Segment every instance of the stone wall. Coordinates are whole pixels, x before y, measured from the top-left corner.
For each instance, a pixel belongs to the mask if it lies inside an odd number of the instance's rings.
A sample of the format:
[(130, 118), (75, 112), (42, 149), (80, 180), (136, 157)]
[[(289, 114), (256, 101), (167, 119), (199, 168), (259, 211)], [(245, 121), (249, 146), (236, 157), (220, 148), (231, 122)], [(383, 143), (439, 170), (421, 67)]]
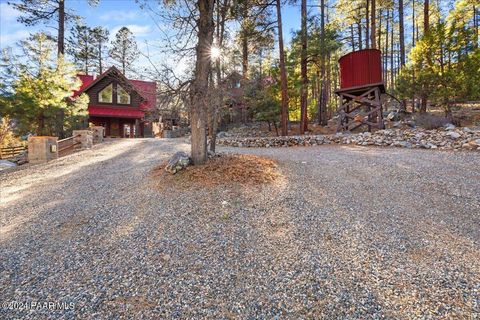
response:
[(295, 136), (265, 137), (256, 137), (238, 138), (240, 137), (221, 138), (216, 142), (220, 145), (238, 147), (267, 147), (314, 146), (328, 144), (340, 144), (368, 146), (384, 146), (410, 148), (441, 149), (448, 150), (457, 150), (459, 149), (480, 151), (480, 128), (471, 129), (467, 128), (460, 129), (452, 127), (442, 129), (429, 130), (419, 129), (395, 129), (379, 130), (373, 133), (369, 132), (354, 134), (315, 135)]

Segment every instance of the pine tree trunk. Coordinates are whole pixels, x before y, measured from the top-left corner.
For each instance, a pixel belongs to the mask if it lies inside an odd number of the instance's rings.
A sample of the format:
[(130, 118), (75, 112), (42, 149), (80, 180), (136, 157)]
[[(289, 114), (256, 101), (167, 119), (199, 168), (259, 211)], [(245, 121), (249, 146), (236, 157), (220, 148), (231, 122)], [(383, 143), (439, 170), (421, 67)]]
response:
[(58, 51), (58, 56), (62, 55), (63, 57), (64, 53), (64, 42), (65, 22), (65, 5), (64, 0), (60, 0), (59, 2), (58, 15), (58, 37), (57, 41)]
[(386, 37), (385, 41), (384, 54), (383, 53), (384, 59), (384, 80), (385, 84), (388, 84), (388, 73), (387, 69), (388, 65), (388, 58), (389, 38), (389, 31), (390, 23), (389, 21), (390, 11), (391, 10), (387, 9), (386, 22), (386, 28), (385, 37)]
[(382, 48), (381, 44), (382, 32), (382, 23), (383, 19), (382, 18), (383, 11), (380, 7), (379, 12), (379, 18), (378, 25), (379, 23), (378, 32), (379, 30), (377, 37), (378, 42), (377, 47), (380, 51)]
[(392, 10), (392, 14), (391, 19), (392, 17), (391, 26), (391, 31), (390, 36), (391, 40), (390, 55), (390, 76), (391, 86), (390, 91), (393, 92), (394, 90), (394, 62), (395, 64), (394, 57), (394, 10)]
[(429, 30), (429, 0), (424, 0), (424, 34), (427, 34)]
[(473, 6), (473, 12), (474, 30), (475, 34), (474, 39), (474, 47), (477, 48), (478, 48), (479, 44), (479, 20), (476, 6)]
[(369, 17), (370, 19), (369, 13), (370, 1), (368, 0), (366, 0), (366, 5), (365, 10), (366, 8), (365, 17), (365, 23), (366, 21), (365, 28), (365, 41), (366, 45), (365, 47), (366, 49), (370, 48), (370, 42), (369, 44), (370, 36), (370, 28)]
[(306, 0), (302, 0), (301, 9), (301, 14), (302, 18), (301, 25), (301, 40), (302, 44), (301, 53), (301, 75), (302, 79), (301, 90), (301, 115), (300, 130), (300, 134), (304, 134), (307, 129), (308, 131), (307, 106), (308, 83), (307, 70), (307, 9)]
[(357, 25), (358, 29), (358, 38), (359, 46), (359, 50), (362, 50), (363, 48), (362, 30), (362, 28), (361, 21), (359, 21)]
[[(412, 4), (412, 48), (415, 47), (415, 13), (416, 15), (415, 6), (415, 1), (413, 1)], [(411, 107), (412, 113), (415, 113), (415, 98), (414, 87), (415, 81), (415, 68), (412, 68), (412, 86), (413, 90), (412, 91), (413, 93), (411, 99)]]
[(399, 26), (400, 56), (400, 63), (402, 67), (405, 65), (405, 46), (404, 25), (404, 15), (403, 0), (399, 0)]
[(370, 21), (370, 25), (371, 29), (370, 34), (370, 41), (372, 49), (376, 49), (377, 47), (377, 38), (376, 40), (377, 34), (377, 29), (376, 12), (377, 14), (376, 2), (375, 0), (371, 0), (372, 4), (372, 7)]
[(288, 133), (288, 102), (287, 83), (287, 79), (285, 61), (284, 45), (283, 40), (282, 22), (281, 9), (281, 5), (280, 0), (276, 0), (277, 22), (278, 30), (279, 52), (280, 65), (281, 79), (281, 95), (282, 99), (281, 106), (281, 131), (283, 136), (286, 136)]
[(353, 22), (350, 26), (351, 38), (351, 43), (352, 51), (355, 51), (355, 44), (354, 31)]
[(326, 98), (326, 77), (325, 73), (326, 69), (325, 56), (325, 0), (321, 0), (321, 34), (320, 38), (322, 51), (321, 56), (321, 64), (320, 68), (321, 76), (321, 81), (320, 102), (320, 106), (319, 110), (320, 114), (319, 125), (327, 125), (326, 107), (327, 109)]
[(99, 41), (99, 48), (98, 46), (99, 54), (99, 73), (101, 74), (103, 73), (102, 58), (102, 43), (103, 42)]
[(196, 48), (196, 59), (195, 78), (192, 85), (191, 92), (191, 156), (192, 160), (195, 165), (202, 164), (207, 161), (206, 117), (208, 102), (208, 83), (211, 64), (209, 50), (207, 49), (212, 47), (214, 28), (213, 16), (215, 0), (198, 0), (197, 3), (199, 10), (199, 17), (197, 22), (198, 30), (198, 42)]
[(242, 38), (242, 74), (244, 79), (247, 79), (248, 75), (248, 54), (249, 56), (248, 47), (248, 40), (246, 35), (243, 35)]
[(249, 5), (246, 1), (239, 5), (241, 5), (241, 19), (242, 19), (240, 32), (241, 38), (242, 63), (242, 75), (244, 80), (247, 79), (248, 75), (248, 56), (249, 58), (248, 37), (247, 33), (248, 11), (249, 10), (248, 5)]
[[(219, 86), (221, 86), (221, 65), (220, 60), (218, 57), (215, 62), (216, 82), (217, 87), (218, 91), (217, 97), (218, 99), (212, 113), (210, 122), (209, 126), (210, 146), (210, 151), (215, 152), (216, 150), (216, 142), (219, 117), (223, 103), (224, 96), (223, 89)], [(226, 4), (219, 1), (217, 3), (216, 32), (216, 35), (218, 43), (219, 48), (223, 48), (223, 42), (225, 30), (225, 26), (226, 12), (227, 11)]]
[(44, 135), (45, 127), (45, 118), (44, 113), (45, 112), (41, 111), (37, 118), (37, 128), (36, 132), (37, 136), (42, 136)]
[[(428, 34), (429, 30), (429, 0), (425, 0), (424, 3), (424, 35)], [(427, 110), (427, 104), (428, 96), (424, 93), (422, 93), (422, 97), (420, 111), (421, 113), (425, 113)]]

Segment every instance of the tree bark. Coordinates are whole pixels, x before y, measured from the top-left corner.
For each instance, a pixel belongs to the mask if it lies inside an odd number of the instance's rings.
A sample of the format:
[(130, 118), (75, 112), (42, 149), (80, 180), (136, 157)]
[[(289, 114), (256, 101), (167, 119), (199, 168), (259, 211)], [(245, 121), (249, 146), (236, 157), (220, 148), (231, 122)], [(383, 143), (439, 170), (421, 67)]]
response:
[(479, 19), (477, 13), (477, 7), (475, 6), (473, 6), (473, 12), (474, 30), (475, 34), (474, 39), (474, 47), (477, 48), (478, 48), (479, 44)]
[(404, 15), (403, 0), (399, 0), (399, 32), (400, 52), (400, 63), (402, 67), (405, 65), (405, 46), (404, 25)]
[(304, 134), (308, 130), (307, 107), (308, 82), (307, 71), (307, 7), (306, 0), (302, 0), (301, 9), (301, 40), (302, 44), (301, 51), (301, 75), (302, 79), (301, 90), (301, 115), (300, 130), (300, 134)]
[(98, 46), (99, 54), (99, 73), (101, 74), (103, 73), (102, 58), (102, 43), (103, 42), (99, 41), (99, 48)]
[(242, 75), (244, 80), (247, 79), (248, 75), (248, 59), (249, 55), (248, 46), (247, 23), (248, 17), (248, 5), (249, 5), (247, 1), (244, 1), (241, 5), (241, 14), (242, 18), (241, 33), (241, 39), (242, 61)]
[(391, 86), (390, 91), (393, 92), (394, 90), (394, 66), (395, 62), (394, 57), (394, 25), (394, 10), (392, 10), (392, 12), (391, 19), (392, 17), (391, 26), (391, 31), (390, 35), (391, 41), (390, 46), (391, 44), (390, 51), (390, 76)]
[(369, 44), (370, 36), (370, 28), (369, 17), (369, 13), (370, 1), (368, 0), (366, 0), (366, 5), (365, 10), (366, 8), (365, 21), (366, 22), (365, 29), (365, 38), (366, 46), (365, 46), (367, 49), (370, 48), (370, 42)]
[(199, 10), (199, 17), (197, 21), (198, 31), (198, 42), (196, 48), (196, 59), (195, 78), (192, 85), (191, 98), (191, 129), (192, 133), (191, 138), (191, 157), (194, 165), (202, 164), (206, 162), (207, 158), (206, 120), (206, 114), (208, 103), (208, 82), (211, 65), (210, 52), (213, 40), (214, 26), (213, 16), (215, 0), (198, 0), (197, 3)]
[(363, 48), (362, 30), (362, 25), (360, 20), (357, 25), (358, 33), (359, 50), (362, 50)]
[(424, 0), (424, 34), (427, 34), (429, 30), (429, 0)]
[(412, 48), (415, 47), (415, 16), (416, 12), (415, 7), (415, 1), (413, 1), (412, 4)]
[(58, 30), (58, 37), (57, 42), (58, 52), (58, 56), (62, 55), (63, 57), (64, 53), (64, 43), (65, 23), (65, 5), (64, 0), (60, 0), (59, 3)]
[(389, 32), (390, 24), (389, 19), (390, 15), (390, 11), (391, 10), (387, 9), (386, 22), (385, 43), (384, 52), (383, 57), (384, 55), (384, 80), (385, 84), (388, 84), (388, 73), (387, 69), (388, 65), (388, 59), (389, 39)]
[(283, 136), (286, 136), (288, 133), (288, 100), (287, 83), (287, 79), (285, 61), (285, 57), (283, 39), (282, 22), (281, 9), (281, 5), (280, 0), (276, 0), (277, 22), (278, 30), (279, 52), (281, 78), (281, 131)]
[(377, 41), (377, 47), (380, 51), (382, 48), (381, 44), (382, 38), (382, 24), (383, 18), (382, 20), (383, 15), (383, 11), (381, 7), (379, 10), (378, 29), (378, 36), (376, 33)]
[(243, 35), (242, 38), (242, 71), (243, 79), (247, 79), (248, 75), (248, 54), (249, 56), (248, 47), (248, 40), (246, 35)]
[(371, 48), (376, 49), (376, 0), (371, 0), (371, 41), (370, 39), (371, 44)]
[[(216, 150), (216, 141), (219, 117), (223, 103), (224, 96), (223, 89), (221, 86), (222, 81), (221, 76), (221, 65), (220, 58), (217, 58), (215, 62), (216, 82), (217, 87), (218, 91), (217, 96), (217, 100), (215, 106), (213, 106), (212, 114), (210, 115), (211, 119), (209, 119), (209, 127), (210, 147), (210, 151), (215, 152)], [(216, 35), (219, 49), (223, 47), (223, 42), (225, 30), (225, 24), (227, 9), (227, 4), (224, 2), (229, 2), (219, 0), (217, 3), (216, 30)]]
[(44, 112), (43, 110), (38, 114), (37, 119), (37, 131), (36, 129), (37, 136), (42, 136), (44, 135), (45, 127), (45, 119)]
[(326, 100), (326, 86), (325, 67), (326, 69), (325, 62), (325, 4), (325, 0), (321, 0), (321, 32), (320, 38), (321, 44), (321, 63), (320, 67), (321, 77), (321, 88), (320, 92), (319, 113), (320, 114), (319, 121), (319, 125), (327, 125), (326, 108), (327, 107)]
[(353, 22), (350, 27), (351, 37), (351, 43), (352, 51), (355, 51), (355, 44), (354, 31)]
[[(429, 0), (424, 0), (424, 36), (428, 34), (429, 30)], [(425, 113), (427, 110), (427, 103), (428, 97), (426, 94), (422, 93), (421, 105), (420, 110), (421, 113)]]

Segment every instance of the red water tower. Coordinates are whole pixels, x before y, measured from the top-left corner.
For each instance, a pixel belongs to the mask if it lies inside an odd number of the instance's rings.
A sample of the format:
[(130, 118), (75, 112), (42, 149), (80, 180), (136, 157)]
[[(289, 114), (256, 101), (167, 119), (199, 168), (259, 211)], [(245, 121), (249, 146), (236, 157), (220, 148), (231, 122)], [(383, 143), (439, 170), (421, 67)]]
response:
[(343, 56), (339, 60), (341, 80), (340, 88), (343, 89), (373, 85), (383, 84), (382, 75), (381, 51), (376, 49), (366, 49), (349, 53)]
[(365, 49), (346, 54), (339, 59), (340, 71), (340, 89), (335, 91), (340, 98), (340, 105), (338, 112), (340, 116), (337, 131), (350, 131), (363, 125), (367, 125), (370, 132), (372, 128), (383, 128), (383, 120), (382, 111), (381, 94), (385, 93), (385, 88), (382, 77), (381, 51), (376, 49)]

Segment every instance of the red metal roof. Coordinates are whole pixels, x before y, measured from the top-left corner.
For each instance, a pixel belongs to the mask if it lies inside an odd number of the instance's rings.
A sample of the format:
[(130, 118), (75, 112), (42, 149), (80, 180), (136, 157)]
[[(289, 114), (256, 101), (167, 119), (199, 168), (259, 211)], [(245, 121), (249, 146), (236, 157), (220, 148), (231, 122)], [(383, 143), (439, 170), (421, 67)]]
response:
[(82, 83), (80, 88), (79, 89), (79, 90), (74, 91), (73, 96), (74, 97), (75, 97), (81, 93), (82, 93), (84, 89), (94, 81), (94, 77), (90, 75), (77, 75), (77, 76), (81, 81)]
[(140, 108), (143, 109), (149, 109), (155, 107), (156, 103), (156, 84), (157, 83), (153, 82), (138, 80), (129, 80), (129, 82), (133, 85), (135, 89), (141, 96), (145, 98), (145, 101), (141, 104)]
[(138, 118), (143, 118), (145, 114), (143, 111), (136, 109), (130, 109), (123, 106), (106, 107), (98, 106), (88, 106), (88, 112), (90, 116), (105, 116), (115, 117)]

